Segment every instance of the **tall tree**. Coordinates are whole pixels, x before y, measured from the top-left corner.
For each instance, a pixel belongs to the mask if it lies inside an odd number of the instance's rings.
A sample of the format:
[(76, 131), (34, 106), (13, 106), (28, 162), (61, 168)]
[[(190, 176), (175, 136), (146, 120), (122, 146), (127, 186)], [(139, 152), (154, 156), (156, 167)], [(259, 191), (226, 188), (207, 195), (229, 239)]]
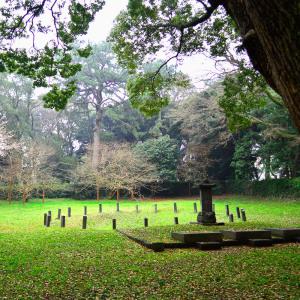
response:
[(115, 105), (125, 100), (125, 93), (126, 73), (117, 64), (113, 53), (109, 44), (104, 43), (102, 44), (93, 46), (93, 53), (89, 58), (85, 60), (82, 71), (77, 76), (78, 84), (78, 93), (75, 101), (82, 105), (84, 102), (89, 110), (91, 106), (95, 113), (95, 122), (93, 130), (93, 155), (92, 162), (95, 166), (100, 156), (100, 143), (101, 123), (103, 116), (104, 109), (109, 106)]
[[(164, 83), (159, 75), (160, 68), (154, 73), (146, 75), (141, 75), (142, 71), (138, 66), (144, 61), (150, 58), (165, 48), (170, 55), (164, 65), (172, 59), (178, 59), (182, 53), (188, 55), (208, 49), (212, 56), (218, 57), (237, 45), (236, 49), (240, 52), (246, 50), (254, 68), (262, 74), (271, 87), (281, 95), (297, 128), (300, 129), (300, 85), (299, 81), (300, 73), (300, 42), (298, 37), (300, 30), (300, 9), (298, 0), (260, 1), (239, 0), (169, 1), (142, 1), (130, 0), (127, 11), (120, 14), (110, 39), (115, 42), (114, 49), (119, 59), (127, 68), (136, 73), (136, 84), (140, 84), (142, 78), (144, 86), (148, 80), (147, 88), (152, 90), (155, 97), (160, 97), (159, 91), (169, 82)], [(138, 92), (129, 86), (129, 91), (131, 99)]]

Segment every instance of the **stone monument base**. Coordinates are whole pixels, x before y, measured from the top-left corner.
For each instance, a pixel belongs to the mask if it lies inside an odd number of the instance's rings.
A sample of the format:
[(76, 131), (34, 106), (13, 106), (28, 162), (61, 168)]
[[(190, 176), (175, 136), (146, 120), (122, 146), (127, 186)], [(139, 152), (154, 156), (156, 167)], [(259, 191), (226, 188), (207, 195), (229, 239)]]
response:
[(226, 225), (223, 222), (219, 223), (216, 222), (216, 219), (215, 212), (200, 212), (197, 217), (197, 222), (190, 222), (190, 224), (208, 225), (212, 226), (217, 225)]

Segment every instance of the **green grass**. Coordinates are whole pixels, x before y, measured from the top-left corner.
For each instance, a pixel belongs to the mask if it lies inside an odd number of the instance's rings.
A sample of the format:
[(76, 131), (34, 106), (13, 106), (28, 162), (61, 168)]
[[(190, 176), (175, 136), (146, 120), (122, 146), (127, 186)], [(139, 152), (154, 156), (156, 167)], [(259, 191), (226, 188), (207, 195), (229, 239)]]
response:
[[(121, 211), (117, 214), (115, 201), (103, 201), (103, 214), (98, 214), (98, 203), (94, 201), (78, 201), (67, 199), (47, 200), (43, 205), (39, 200), (31, 201), (24, 206), (16, 201), (10, 205), (5, 201), (0, 201), (0, 299), (300, 299), (300, 279), (300, 249), (299, 244), (288, 244), (256, 249), (245, 247), (232, 247), (212, 252), (204, 252), (194, 249), (179, 249), (156, 253), (141, 247), (111, 229), (111, 219), (116, 218), (118, 227), (150, 241), (170, 241), (170, 232), (174, 230), (213, 230), (217, 229), (187, 224), (197, 218), (193, 210), (193, 200), (149, 201), (140, 202), (122, 201), (120, 205)], [(235, 219), (236, 223), (224, 226), (231, 228), (300, 227), (300, 201), (259, 200), (234, 197), (215, 201), (218, 221), (227, 221), (224, 207), (227, 202), (233, 210), (237, 205), (246, 210), (248, 222), (244, 223)], [(55, 219), (59, 207), (66, 216), (68, 206), (72, 207), (72, 218), (66, 218), (66, 228), (59, 228), (59, 221)], [(52, 210), (53, 220), (50, 228), (43, 227), (43, 213)], [(81, 226), (84, 205), (88, 206), (88, 230), (82, 230)], [(173, 201), (177, 201), (180, 225), (174, 225)], [(149, 228), (143, 228), (143, 217), (149, 217)], [(154, 214), (154, 203), (158, 203), (158, 213)], [(135, 204), (139, 204), (140, 213), (136, 214)]]

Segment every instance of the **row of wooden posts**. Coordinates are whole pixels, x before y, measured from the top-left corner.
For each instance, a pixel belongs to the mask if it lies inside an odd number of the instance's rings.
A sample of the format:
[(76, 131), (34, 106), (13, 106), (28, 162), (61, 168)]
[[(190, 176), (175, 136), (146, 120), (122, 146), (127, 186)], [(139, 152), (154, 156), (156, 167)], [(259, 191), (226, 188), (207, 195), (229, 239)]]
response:
[[(239, 207), (236, 207), (236, 210), (237, 218), (242, 219), (242, 221), (246, 221), (246, 213), (244, 209), (240, 209)], [(44, 226), (49, 227), (51, 223), (52, 215), (51, 211), (47, 211), (49, 212), (44, 214)], [(61, 227), (65, 227), (66, 225), (66, 216), (62, 215), (61, 214), (61, 209), (58, 209), (57, 219), (60, 219), (61, 223)], [(82, 228), (85, 229), (87, 228), (87, 206), (84, 206), (84, 213), (82, 223)], [(230, 213), (229, 206), (227, 203), (225, 206), (226, 214), (229, 218), (229, 222), (234, 222), (234, 218), (233, 213)], [(112, 219), (112, 228), (116, 230), (116, 219)], [(148, 228), (148, 218), (144, 218), (144, 226)], [(68, 217), (71, 217), (71, 207), (68, 207), (67, 213)], [(179, 220), (178, 217), (174, 217), (174, 224), (179, 224)], [(194, 206), (194, 212), (197, 213), (197, 203), (195, 202), (193, 206)], [(174, 213), (178, 212), (176, 203), (174, 203)], [(102, 213), (102, 204), (99, 204), (99, 213)], [(117, 212), (121, 211), (120, 210), (120, 205), (121, 204), (117, 203)], [(158, 211), (157, 206), (155, 203), (154, 208), (155, 213), (159, 212)], [(138, 205), (136, 205), (136, 210), (137, 214), (139, 212)], [(213, 212), (215, 209), (214, 204), (213, 206)]]

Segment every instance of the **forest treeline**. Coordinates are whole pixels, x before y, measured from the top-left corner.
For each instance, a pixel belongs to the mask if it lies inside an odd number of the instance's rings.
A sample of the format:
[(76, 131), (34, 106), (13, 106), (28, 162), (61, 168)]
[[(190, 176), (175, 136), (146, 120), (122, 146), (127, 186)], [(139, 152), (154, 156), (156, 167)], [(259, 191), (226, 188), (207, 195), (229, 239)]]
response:
[(38, 196), (43, 198), (51, 191), (69, 189), (71, 185), (78, 195), (93, 190), (97, 198), (101, 198), (101, 191), (106, 190), (109, 195), (119, 197), (125, 194), (131, 197), (140, 197), (147, 190), (151, 194), (175, 185), (188, 186), (190, 190), (197, 187), (201, 181), (207, 178), (217, 181), (234, 180), (256, 181), (261, 179), (280, 178), (290, 179), (299, 176), (300, 159), (299, 154), (299, 136), (280, 97), (267, 86), (260, 84), (256, 74), (250, 74), (243, 70), (236, 70), (218, 79), (207, 82), (205, 89), (200, 90), (191, 85), (177, 86), (170, 91), (170, 103), (155, 116), (147, 117), (133, 107), (126, 93), (126, 83), (131, 76), (118, 65), (109, 43), (103, 43), (93, 47), (92, 55), (85, 59), (79, 59), (83, 69), (76, 75), (77, 91), (64, 110), (56, 111), (43, 107), (42, 91), (34, 91), (31, 80), (21, 76), (2, 73), (0, 77), (0, 169), (2, 196), (10, 200), (20, 196), (25, 203), (28, 198)]

